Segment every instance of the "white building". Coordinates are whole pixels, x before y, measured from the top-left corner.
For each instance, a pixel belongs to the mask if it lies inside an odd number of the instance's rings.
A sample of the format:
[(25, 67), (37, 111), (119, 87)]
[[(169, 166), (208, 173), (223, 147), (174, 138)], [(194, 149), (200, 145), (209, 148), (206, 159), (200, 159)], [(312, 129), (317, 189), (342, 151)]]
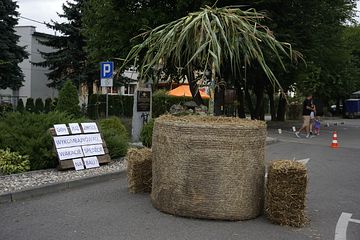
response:
[(36, 32), (35, 27), (31, 26), (16, 26), (15, 28), (16, 34), (20, 36), (18, 44), (20, 46), (26, 46), (25, 50), (29, 53), (28, 59), (26, 59), (22, 62), (19, 65), (24, 75), (24, 80), (23, 85), (20, 89), (16, 90), (6, 89), (4, 90), (0, 89), (0, 101), (11, 102), (16, 104), (16, 100), (19, 98), (22, 98), (25, 104), (27, 98), (41, 98), (44, 100), (49, 97), (53, 98), (57, 96), (57, 90), (47, 87), (48, 82), (48, 78), (46, 75), (48, 69), (30, 64), (33, 62), (40, 62), (44, 60), (41, 55), (39, 51), (46, 52), (51, 52), (52, 48), (40, 44), (39, 40), (46, 40), (50, 35), (44, 33)]

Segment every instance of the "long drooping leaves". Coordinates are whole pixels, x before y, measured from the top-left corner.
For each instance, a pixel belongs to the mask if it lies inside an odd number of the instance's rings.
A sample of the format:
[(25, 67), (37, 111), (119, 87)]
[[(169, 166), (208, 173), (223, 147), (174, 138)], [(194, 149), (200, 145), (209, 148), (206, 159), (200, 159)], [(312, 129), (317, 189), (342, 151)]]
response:
[[(186, 68), (190, 66), (200, 66), (205, 70), (215, 67), (217, 74), (221, 75), (221, 70), (224, 64), (230, 64), (232, 72), (236, 74), (244, 66), (248, 66), (255, 62), (259, 64), (267, 76), (274, 84), (278, 83), (276, 78), (271, 70), (266, 63), (266, 57), (278, 59), (279, 63), (283, 66), (281, 54), (291, 58), (292, 50), (290, 44), (277, 41), (270, 30), (259, 22), (266, 17), (262, 13), (258, 13), (255, 9), (250, 9), (245, 11), (235, 8), (212, 8), (207, 6), (199, 11), (177, 20), (160, 26), (139, 36), (144, 38), (143, 42), (133, 47), (129, 53), (123, 66), (131, 62), (136, 58), (139, 58), (139, 66), (140, 76), (145, 79), (150, 70), (161, 63), (170, 63), (179, 68)], [(271, 53), (268, 57), (264, 55), (264, 52)]]

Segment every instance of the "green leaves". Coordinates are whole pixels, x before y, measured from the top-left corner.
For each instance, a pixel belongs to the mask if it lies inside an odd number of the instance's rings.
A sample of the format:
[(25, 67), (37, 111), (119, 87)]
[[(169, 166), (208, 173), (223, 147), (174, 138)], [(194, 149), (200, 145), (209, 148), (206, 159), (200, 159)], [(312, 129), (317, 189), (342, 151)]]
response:
[(166, 24), (160, 26), (142, 35), (145, 39), (142, 43), (134, 46), (128, 55), (123, 67), (136, 58), (141, 55), (139, 70), (143, 79), (146, 79), (152, 69), (162, 63), (169, 63), (174, 66), (165, 66), (163, 67), (188, 68), (191, 66), (201, 66), (204, 70), (211, 69), (213, 63), (219, 77), (225, 64), (230, 64), (232, 73), (236, 75), (240, 71), (242, 66), (248, 66), (257, 62), (270, 80), (276, 85), (277, 80), (266, 61), (265, 49), (276, 57), (277, 61), (282, 65), (282, 55), (291, 58), (292, 50), (290, 44), (280, 42), (276, 40), (266, 26), (261, 25), (261, 20), (265, 18), (263, 14), (256, 12), (253, 8), (245, 11), (239, 9), (225, 8), (212, 8), (207, 6), (199, 11), (192, 13), (187, 16)]

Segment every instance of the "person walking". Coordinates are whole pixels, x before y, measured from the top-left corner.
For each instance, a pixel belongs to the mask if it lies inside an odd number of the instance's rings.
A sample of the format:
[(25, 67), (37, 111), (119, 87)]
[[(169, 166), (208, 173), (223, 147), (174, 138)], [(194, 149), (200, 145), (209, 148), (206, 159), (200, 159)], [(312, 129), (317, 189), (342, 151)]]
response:
[(309, 94), (306, 98), (303, 103), (303, 113), (302, 111), (303, 119), (303, 124), (299, 131), (295, 132), (296, 137), (300, 138), (300, 134), (304, 129), (306, 132), (306, 138), (309, 138), (310, 136), (310, 115), (312, 111), (314, 111), (313, 107), (312, 94)]

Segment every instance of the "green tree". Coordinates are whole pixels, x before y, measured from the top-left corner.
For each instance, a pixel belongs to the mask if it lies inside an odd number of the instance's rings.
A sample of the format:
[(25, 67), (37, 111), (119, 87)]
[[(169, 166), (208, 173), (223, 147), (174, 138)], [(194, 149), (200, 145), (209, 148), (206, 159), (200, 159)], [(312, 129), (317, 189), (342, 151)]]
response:
[(57, 103), (56, 110), (61, 112), (65, 112), (74, 116), (80, 116), (80, 114), (79, 97), (75, 86), (73, 85), (71, 80), (67, 80), (62, 88), (59, 93), (59, 98)]
[[(225, 67), (224, 64), (229, 65), (229, 69), (234, 75), (242, 73), (238, 70), (244, 66), (247, 67), (256, 63), (274, 85), (278, 84), (277, 79), (267, 64), (265, 54), (270, 51), (277, 59), (281, 65), (282, 61), (280, 54), (291, 56), (292, 52), (290, 44), (278, 42), (273, 36), (266, 26), (260, 24), (260, 20), (265, 17), (253, 9), (243, 11), (236, 8), (216, 8), (206, 7), (199, 11), (169, 23), (160, 26), (144, 34), (145, 38), (144, 42), (133, 47), (128, 56), (124, 64), (136, 58), (143, 52), (140, 63), (139, 70), (142, 79), (147, 79), (153, 67), (157, 65), (162, 61), (166, 64), (184, 68), (190, 72), (192, 66), (196, 66), (204, 72), (211, 70), (209, 112), (213, 114), (214, 107), (214, 98), (215, 86), (221, 84), (219, 80), (222, 75), (222, 71)], [(205, 74), (199, 81), (205, 82), (207, 80)]]
[(16, 110), (19, 112), (24, 112), (25, 110), (24, 104), (22, 99), (20, 98), (18, 102)]
[(44, 104), (42, 99), (41, 98), (37, 98), (35, 101), (35, 111), (33, 112), (38, 113), (43, 113), (44, 111)]
[(0, 89), (5, 89), (7, 88), (16, 89), (20, 88), (23, 84), (21, 83), (24, 81), (23, 74), (18, 64), (24, 60), (28, 55), (25, 51), (25, 47), (21, 47), (17, 45), (19, 40), (19, 36), (15, 34), (14, 28), (17, 24), (19, 15), (16, 9), (18, 7), (16, 2), (11, 0), (2, 0), (0, 4), (0, 71)]
[(89, 92), (89, 94), (92, 94), (92, 88), (94, 80), (93, 71), (94, 67), (88, 62), (87, 55), (84, 50), (86, 43), (84, 37), (81, 32), (82, 24), (82, 9), (86, 1), (84, 0), (76, 0), (74, 1), (67, 1), (63, 6), (63, 13), (58, 15), (66, 21), (61, 23), (57, 22), (47, 23), (48, 26), (59, 33), (58, 35), (49, 37), (48, 40), (40, 41), (43, 45), (51, 47), (58, 50), (51, 52), (41, 52), (42, 57), (46, 60), (42, 62), (35, 63), (35, 65), (47, 67), (51, 70), (48, 76), (50, 82), (48, 86), (60, 89), (64, 84), (67, 79), (72, 79), (75, 86), (78, 86), (83, 83), (87, 84)]
[(27, 112), (33, 113), (35, 110), (34, 99), (32, 98), (28, 98), (26, 102), (25, 109)]

